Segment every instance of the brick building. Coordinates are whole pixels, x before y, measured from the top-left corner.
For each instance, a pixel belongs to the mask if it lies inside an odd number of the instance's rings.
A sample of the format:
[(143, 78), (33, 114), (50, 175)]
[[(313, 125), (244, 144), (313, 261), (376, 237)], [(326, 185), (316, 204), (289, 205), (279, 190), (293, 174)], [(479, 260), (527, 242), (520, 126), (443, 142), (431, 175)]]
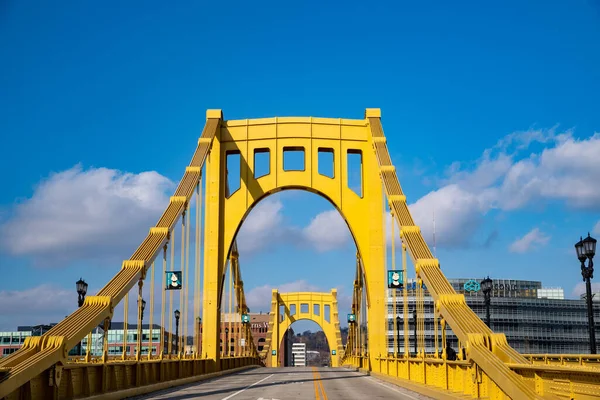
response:
[[(230, 345), (230, 354), (240, 354), (245, 344), (242, 340), (236, 342), (236, 338), (243, 339), (243, 333), (240, 314), (221, 314), (221, 343), (229, 341)], [(250, 321), (250, 325), (253, 341), (258, 352), (262, 351), (265, 342), (268, 329), (269, 317), (269, 313), (264, 313), (249, 313)], [(202, 337), (203, 329), (201, 321), (198, 329), (200, 346), (202, 346)], [(221, 351), (226, 351), (221, 344)]]

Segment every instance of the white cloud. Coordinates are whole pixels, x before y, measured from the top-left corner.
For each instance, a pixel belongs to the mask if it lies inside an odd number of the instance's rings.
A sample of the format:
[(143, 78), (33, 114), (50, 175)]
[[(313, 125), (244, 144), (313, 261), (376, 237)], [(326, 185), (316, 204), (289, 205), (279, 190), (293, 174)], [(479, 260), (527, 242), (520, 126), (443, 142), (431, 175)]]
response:
[(351, 242), (351, 234), (345, 222), (337, 210), (330, 210), (322, 212), (316, 215), (307, 226), (303, 227), (291, 225), (286, 221), (283, 212), (284, 207), (281, 201), (267, 198), (259, 203), (250, 213), (242, 225), (238, 238), (238, 245), (241, 254), (248, 254), (271, 247), (277, 244), (290, 243), (296, 246), (312, 248), (319, 252), (331, 251), (342, 248)]
[(52, 174), (35, 188), (32, 197), (16, 205), (10, 218), (0, 228), (1, 248), (10, 254), (18, 256), (32, 256), (39, 263), (63, 263), (78, 259), (102, 258), (117, 255), (125, 258), (130, 255), (167, 205), (169, 200), (167, 190), (171, 191), (174, 185), (170, 180), (154, 171), (136, 174), (124, 173), (114, 169), (98, 168), (83, 169), (78, 165), (68, 170)]
[(312, 219), (309, 225), (302, 230), (302, 233), (307, 242), (316, 248), (316, 250), (322, 252), (342, 248), (352, 241), (350, 231), (346, 223), (338, 211), (334, 209), (320, 213)]
[[(600, 181), (600, 133), (584, 139), (575, 139), (571, 131), (557, 134), (553, 128), (512, 133), (501, 139), (494, 147), (484, 150), (481, 157), (471, 166), (458, 162), (453, 163), (445, 170), (448, 178), (442, 181), (440, 188), (429, 193), (410, 205), (415, 221), (421, 228), (428, 243), (432, 237), (432, 217), (435, 209), (437, 245), (455, 247), (470, 245), (486, 214), (492, 210), (510, 211), (533, 205), (542, 207), (546, 201), (562, 201), (571, 208), (600, 210), (600, 186), (589, 183)], [(546, 147), (537, 152), (526, 152), (534, 143)]]
[(539, 247), (546, 245), (550, 239), (550, 237), (539, 230), (539, 228), (534, 228), (529, 232), (522, 237), (514, 241), (509, 247), (509, 251), (515, 253), (524, 253)]
[(238, 247), (241, 254), (248, 254), (262, 249), (270, 245), (276, 240), (282, 236), (280, 231), (283, 227), (283, 213), (282, 215), (283, 204), (277, 200), (272, 200), (267, 198), (257, 204), (255, 208), (251, 210), (247, 218), (242, 224), (237, 239)]
[[(574, 288), (572, 292), (572, 296), (575, 298), (579, 299), (581, 294), (585, 294), (586, 292), (586, 283), (584, 282), (579, 282)], [(600, 292), (600, 282), (592, 282), (591, 285), (592, 293), (596, 292), (596, 293)], [(595, 301), (598, 301), (595, 297), (594, 298)]]
[(43, 284), (33, 288), (22, 290), (4, 290), (0, 291), (0, 303), (2, 306), (0, 309), (0, 331), (16, 331), (17, 326), (22, 325), (33, 325), (55, 323), (61, 321), (67, 315), (74, 311), (77, 306), (77, 293), (73, 290), (68, 290), (49, 284)]
[(466, 190), (455, 184), (450, 184), (427, 194), (409, 206), (411, 213), (416, 224), (420, 226), (423, 236), (427, 242), (432, 243), (433, 239), (433, 213), (435, 212), (436, 246), (456, 247), (466, 244), (470, 237), (475, 233), (482, 221), (483, 217), (492, 206), (490, 196), (485, 193), (476, 193)]

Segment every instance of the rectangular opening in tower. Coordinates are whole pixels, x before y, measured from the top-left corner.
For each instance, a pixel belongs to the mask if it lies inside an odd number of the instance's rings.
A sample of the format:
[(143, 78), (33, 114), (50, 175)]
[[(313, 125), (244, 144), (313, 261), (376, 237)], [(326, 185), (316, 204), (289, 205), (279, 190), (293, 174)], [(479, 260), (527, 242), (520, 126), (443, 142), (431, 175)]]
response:
[(301, 303), (300, 312), (300, 313), (304, 314), (309, 313), (309, 304), (305, 303)]
[(331, 148), (318, 148), (318, 172), (319, 174), (330, 178), (334, 178), (334, 150)]
[(318, 304), (314, 304), (313, 307), (313, 314), (317, 316), (319, 316), (321, 315), (320, 310), (320, 305)]
[(270, 150), (267, 148), (260, 148), (254, 150), (254, 178), (256, 179), (270, 174)]
[(305, 151), (304, 147), (283, 147), (283, 167), (284, 171), (305, 171)]
[(324, 305), (324, 318), (329, 324), (330, 322), (330, 305)]
[(363, 198), (363, 176), (362, 153), (360, 150), (352, 149), (348, 149), (347, 154), (347, 185), (349, 189), (356, 193), (359, 197)]
[(289, 314), (290, 316), (294, 316), (296, 313), (296, 304), (290, 304), (289, 307)]
[(227, 187), (227, 197), (229, 197), (239, 190), (241, 186), (241, 156), (239, 151), (235, 150), (231, 151), (226, 151), (226, 165)]

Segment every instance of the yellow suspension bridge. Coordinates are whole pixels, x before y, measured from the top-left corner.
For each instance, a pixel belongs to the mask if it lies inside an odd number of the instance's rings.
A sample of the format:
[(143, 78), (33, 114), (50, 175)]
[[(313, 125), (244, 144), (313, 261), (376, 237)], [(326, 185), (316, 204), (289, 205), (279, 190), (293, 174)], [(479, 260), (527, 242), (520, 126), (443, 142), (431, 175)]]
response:
[[(348, 367), (432, 398), (547, 399), (600, 399), (600, 369), (593, 364), (538, 363), (511, 348), (504, 334), (494, 333), (468, 306), (463, 295), (455, 293), (413, 220), (388, 151), (379, 109), (366, 109), (364, 119), (293, 117), (235, 120), (224, 120), (221, 110), (207, 110), (206, 123), (191, 160), (167, 208), (135, 252), (96, 295), (87, 297), (82, 306), (42, 336), (27, 338), (22, 348), (0, 361), (0, 399), (124, 398), (150, 393), (223, 375), (221, 385), (249, 383), (226, 398), (249, 396), (253, 391), (286, 384), (282, 380), (270, 382), (275, 373), (252, 382), (245, 370), (261, 367), (280, 367), (279, 350), (286, 330), (296, 319), (312, 319), (323, 328), (331, 350), (332, 375), (337, 379), (351, 373)], [(357, 246), (352, 311), (347, 344), (342, 345), (336, 293), (272, 293), (267, 339), (261, 351), (255, 348), (249, 324), (236, 236), (245, 218), (256, 204), (273, 193), (290, 189), (301, 189), (323, 196), (342, 214)], [(401, 275), (407, 278), (409, 261), (414, 268), (416, 283), (416, 342), (411, 344), (407, 316), (404, 320), (404, 353), (389, 352), (387, 334), (385, 216), (388, 210), (392, 217), (392, 241), (401, 240)], [(435, 352), (425, 351), (424, 284), (434, 300)], [(114, 350), (107, 336), (113, 317), (123, 314), (123, 345)], [(315, 384), (311, 397), (328, 399), (325, 372), (314, 369), (306, 378)], [(459, 338), (458, 360), (448, 360), (445, 347), (447, 327)], [(348, 157), (360, 158), (360, 188), (349, 187)], [(142, 347), (143, 297), (149, 298), (149, 345), (144, 354)], [(284, 168), (284, 161), (291, 151), (303, 154), (304, 168), (292, 170)], [(240, 157), (239, 182), (228, 183), (228, 157)], [(319, 153), (327, 153), (333, 157), (333, 175), (319, 173)], [(90, 352), (93, 330), (103, 327), (101, 355)], [(137, 322), (135, 351), (131, 352), (127, 344), (129, 320)], [(69, 351), (86, 339), (88, 345), (84, 356), (69, 356)], [(182, 321), (182, 335), (172, 333), (174, 307)], [(353, 393), (364, 397), (374, 393), (359, 386), (339, 398), (352, 398)], [(255, 165), (258, 156), (268, 159), (268, 172), (259, 174)], [(401, 390), (388, 387), (389, 398), (403, 397)], [(407, 288), (403, 289), (403, 313), (408, 316)], [(391, 267), (396, 270), (396, 246), (392, 242)], [(188, 348), (186, 341), (191, 332), (194, 343)], [(400, 349), (394, 333), (394, 349)], [(234, 372), (239, 381), (231, 381)]]

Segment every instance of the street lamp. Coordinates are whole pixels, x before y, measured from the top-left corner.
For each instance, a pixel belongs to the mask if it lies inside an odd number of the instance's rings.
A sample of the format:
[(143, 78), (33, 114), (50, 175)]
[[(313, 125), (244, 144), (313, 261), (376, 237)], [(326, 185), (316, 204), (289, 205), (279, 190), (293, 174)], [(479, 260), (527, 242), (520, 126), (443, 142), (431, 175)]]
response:
[(199, 357), (201, 353), (200, 346), (200, 336), (201, 322), (202, 320), (200, 316), (196, 317), (196, 352)]
[(178, 337), (179, 326), (180, 312), (177, 308), (174, 312), (174, 314), (176, 321), (176, 346), (175, 351), (177, 355), (179, 352), (178, 345), (179, 347), (179, 335)]
[(397, 350), (396, 355), (398, 356), (400, 353), (400, 326), (401, 319), (399, 315), (396, 318), (397, 344)]
[[(581, 264), (581, 272), (583, 279), (586, 283), (586, 295), (588, 318), (588, 326), (590, 341), (590, 350), (591, 354), (596, 354), (596, 348), (595, 331), (592, 299), (591, 286), (591, 280), (593, 277), (593, 258), (595, 254), (597, 240), (591, 237), (589, 233), (587, 238), (581, 239), (575, 245), (577, 256)], [(588, 266), (586, 267), (585, 262), (588, 258)]]
[(229, 336), (229, 331), (228, 327), (225, 328), (226, 338), (226, 346), (227, 352), (226, 350), (226, 355), (229, 356), (230, 350)]
[[(78, 307), (81, 307), (84, 303), (85, 296), (87, 292), (88, 285), (81, 277), (76, 283), (76, 288), (78, 295)], [(78, 348), (77, 353), (80, 357), (81, 353), (81, 346), (82, 348), (81, 341), (78, 344)], [(88, 342), (87, 346), (91, 345)]]
[(78, 295), (78, 306), (80, 307), (83, 305), (86, 293), (87, 293), (88, 285), (81, 277), (76, 283), (76, 288)]
[(141, 300), (141, 308), (140, 321), (143, 321), (144, 316), (144, 312), (146, 304), (146, 301), (142, 299), (141, 299), (139, 300), (138, 301), (139, 304), (140, 300)]
[(491, 328), (490, 307), (491, 301), (492, 281), (489, 276), (481, 281), (480, 286), (482, 291), (484, 295), (484, 300), (486, 311), (486, 322), (487, 326)]
[(418, 354), (417, 339), (417, 312), (416, 308), (414, 309), (413, 310), (413, 334), (414, 348), (415, 356), (416, 358)]

